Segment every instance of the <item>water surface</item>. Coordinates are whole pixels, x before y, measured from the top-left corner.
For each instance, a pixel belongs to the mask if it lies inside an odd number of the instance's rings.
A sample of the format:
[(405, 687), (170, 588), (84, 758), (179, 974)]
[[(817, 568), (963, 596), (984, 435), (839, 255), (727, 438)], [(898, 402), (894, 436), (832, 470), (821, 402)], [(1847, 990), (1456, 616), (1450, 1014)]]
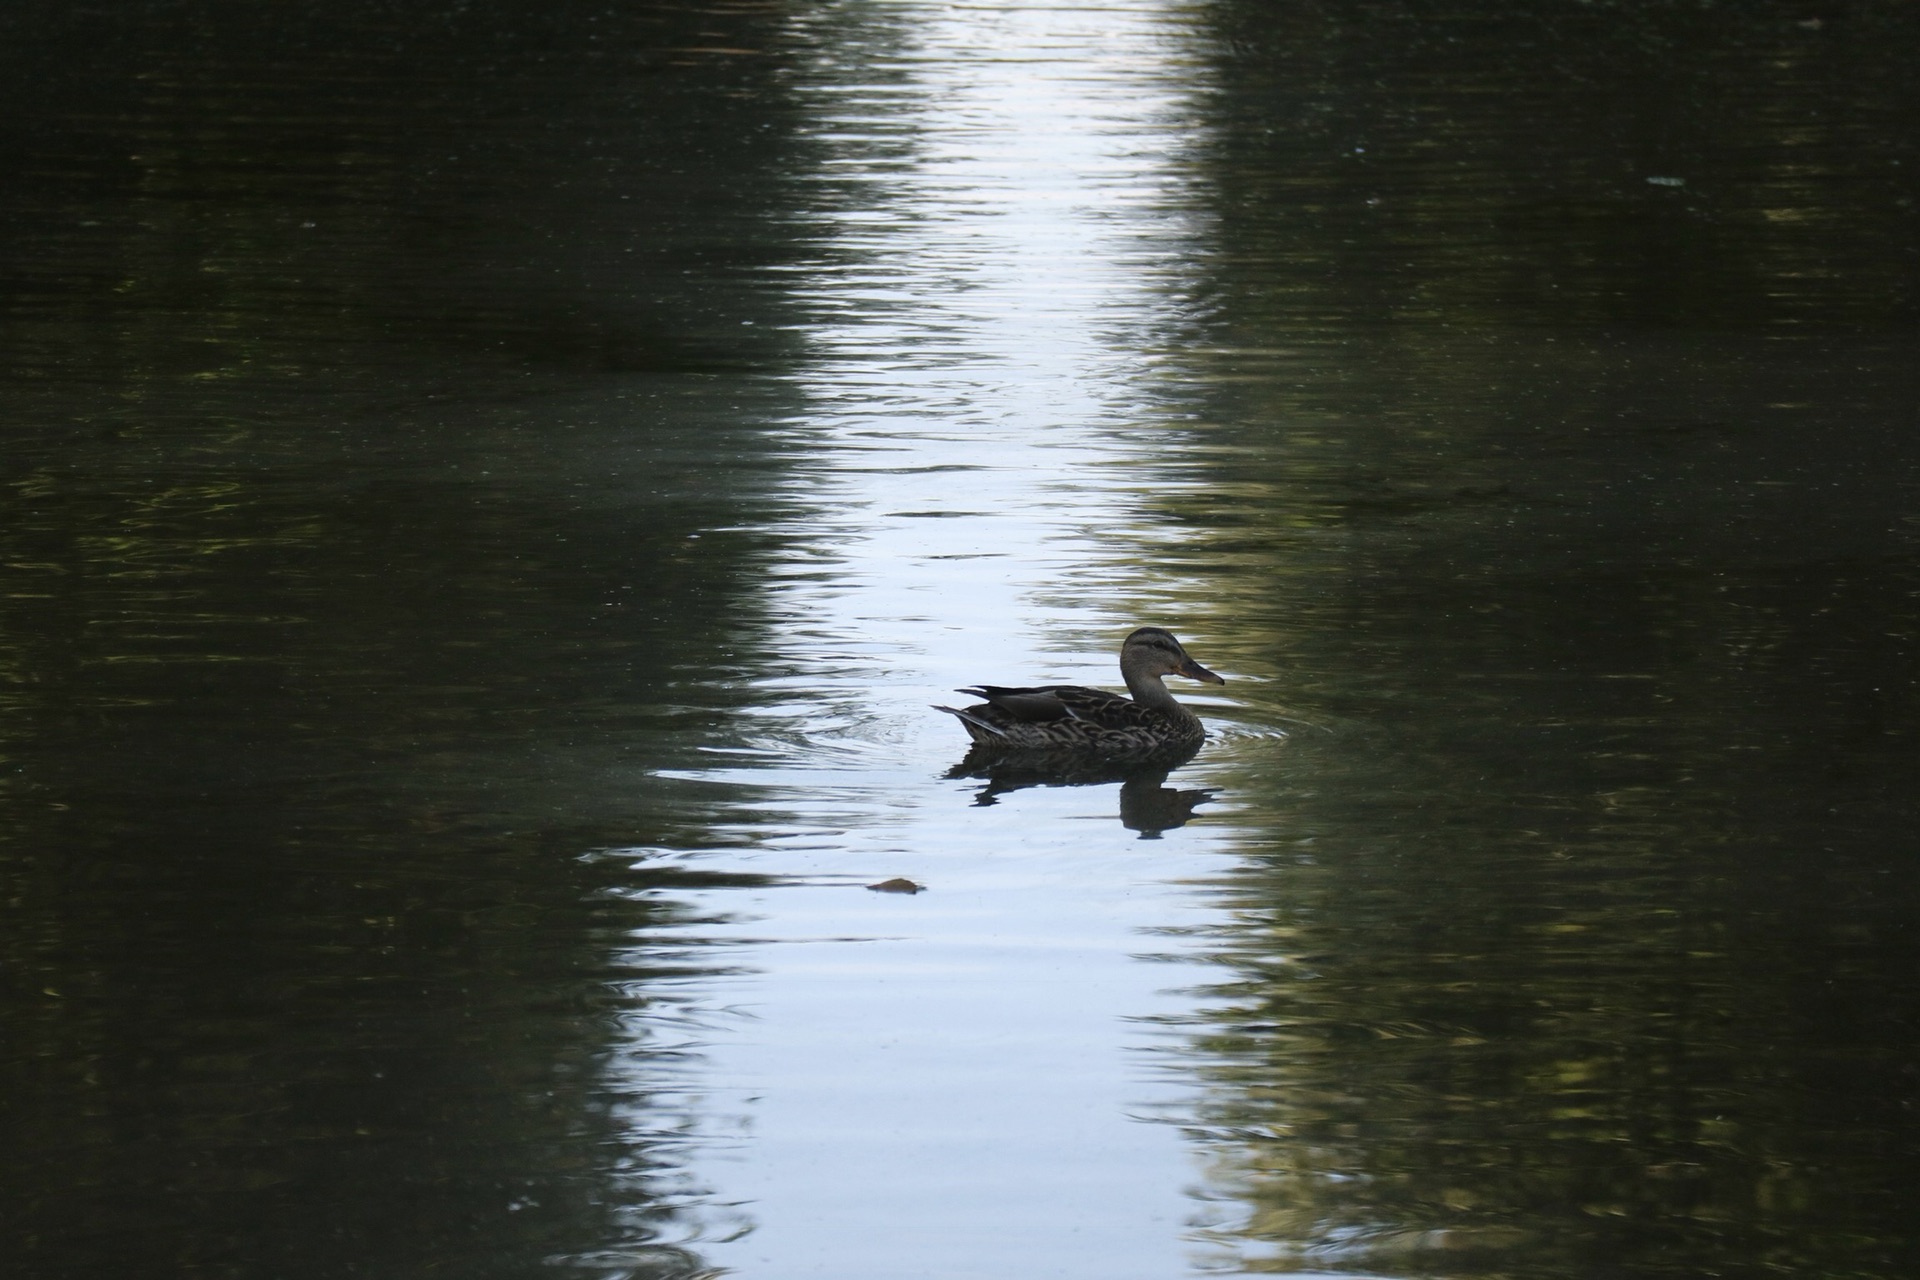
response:
[[(1913, 15), (1891, 4), (1848, 10), (1249, 4), (540, 6), (27, 8), (8, 20), (5, 230), (0, 765), (7, 1253), (27, 1275), (1164, 1276), (1195, 1274), (1906, 1276), (1914, 1265), (1914, 767), (1916, 544)], [(1111, 685), (1118, 638), (1141, 622), (1170, 626), (1230, 684), (1193, 696), (1214, 735), (1166, 780), (1021, 786), (953, 775), (963, 735), (930, 707), (964, 683), (1060, 678)]]

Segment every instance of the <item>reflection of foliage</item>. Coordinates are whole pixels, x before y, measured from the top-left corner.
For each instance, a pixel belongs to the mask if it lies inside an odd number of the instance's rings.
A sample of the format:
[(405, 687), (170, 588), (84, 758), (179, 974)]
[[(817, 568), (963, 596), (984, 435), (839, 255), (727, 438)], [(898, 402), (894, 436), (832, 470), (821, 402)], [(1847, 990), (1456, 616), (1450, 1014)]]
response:
[(1393, 759), (1395, 778), (1330, 778), (1295, 757), (1301, 797), (1280, 802), (1301, 836), (1257, 859), (1226, 897), (1234, 922), (1221, 933), (1219, 958), (1238, 973), (1196, 1031), (1195, 1048), (1214, 1064), (1193, 1131), (1211, 1153), (1212, 1196), (1242, 1204), (1208, 1234), (1280, 1269), (1337, 1262), (1390, 1267), (1412, 1250), (1430, 1270), (1581, 1268), (1632, 1263), (1638, 1272), (1688, 1274), (1710, 1264), (1862, 1266), (1902, 1237), (1905, 1156), (1915, 1136), (1901, 1103), (1914, 1095), (1909, 1036), (1898, 1031), (1915, 998), (1892, 913), (1862, 912), (1880, 869), (1867, 848), (1817, 872), (1825, 900), (1796, 899), (1804, 846), (1778, 843), (1781, 829), (1704, 780), (1581, 797), (1575, 779), (1552, 784), (1537, 767), (1524, 793), (1469, 751), (1441, 769)]
[(1790, 6), (1514, 3), (1432, 6), (1406, 0), (1364, 5), (1224, 2), (1208, 6), (1216, 25), (1219, 120), (1201, 171), (1221, 216), (1218, 251), (1232, 267), (1216, 282), (1228, 293), (1262, 292), (1265, 306), (1310, 326), (1325, 320), (1518, 324), (1674, 324), (1735, 329), (1784, 322), (1911, 323), (1920, 304), (1920, 265), (1910, 253), (1920, 181), (1914, 169), (1915, 108), (1906, 72), (1920, 29), (1911, 5), (1868, 2), (1824, 22)]
[[(294, 395), (322, 370), (384, 376), (361, 393), (474, 392), (469, 380), (509, 368), (545, 372), (740, 371), (781, 355), (780, 338), (741, 329), (759, 305), (747, 271), (787, 252), (779, 240), (752, 234), (793, 159), (783, 97), (771, 88), (777, 15), (742, 11), (710, 21), (672, 6), (617, 10), (562, 0), (537, 15), (517, 0), (479, 0), (452, 13), (356, 0), (271, 15), (231, 0), (193, 0), (174, 16), (198, 32), (81, 7), (13, 15), (0, 82), (10, 118), (29, 123), (0, 143), (0, 157), (35, 184), (6, 245), (10, 305), (0, 313), (14, 375), (64, 382), (138, 372), (277, 383)], [(695, 31), (733, 26), (730, 38), (705, 49)], [(602, 40), (623, 49), (620, 61), (595, 59)], [(74, 75), (75, 47), (85, 47), (86, 76)]]
[[(1914, 1259), (1920, 987), (1905, 930), (1920, 898), (1911, 857), (1915, 642), (1920, 626), (1910, 352), (1855, 329), (1912, 318), (1911, 169), (1887, 164), (1910, 108), (1887, 61), (1912, 48), (1912, 13), (1876, 5), (1829, 31), (1672, 6), (1368, 7), (1216, 4), (1221, 121), (1198, 150), (1197, 179), (1216, 210), (1187, 289), (1202, 305), (1163, 359), (1184, 450), (1155, 459), (1154, 512), (1181, 535), (1171, 604), (1226, 671), (1274, 671), (1292, 706), (1262, 705), (1261, 685), (1235, 684), (1252, 717), (1297, 715), (1334, 731), (1296, 733), (1279, 763), (1261, 738), (1230, 739), (1205, 760), (1228, 794), (1265, 815), (1210, 946), (1230, 975), (1182, 1031), (1207, 1083), (1188, 1123), (1207, 1169), (1200, 1237), (1224, 1267), (1468, 1275), (1907, 1274)], [(1700, 333), (1789, 323), (1795, 339)]]
[[(709, 1119), (685, 1083), (707, 1017), (686, 984), (717, 965), (675, 945), (688, 918), (669, 870), (579, 860), (584, 848), (664, 840), (707, 815), (648, 775), (725, 716), (730, 655), (761, 626), (752, 578), (762, 547), (730, 528), (766, 522), (782, 460), (760, 424), (782, 414), (781, 394), (716, 377), (781, 358), (780, 338), (749, 342), (738, 313), (766, 313), (739, 269), (792, 247), (730, 234), (782, 180), (781, 99), (764, 88), (770, 13), (623, 12), (485, 1), (450, 14), (349, 1), (299, 10), (200, 2), (139, 14), (28, 6), (7, 19), (9, 209), (0, 564), (0, 952), (9, 1262), (33, 1274), (317, 1274), (368, 1265), (515, 1276), (590, 1248), (621, 1246), (579, 1265), (660, 1277), (693, 1273), (692, 1255), (664, 1244), (700, 1219), (682, 1151)], [(602, 32), (627, 41), (620, 62), (590, 57)], [(710, 162), (704, 181), (677, 171), (692, 148)]]
[[(1855, 343), (1876, 396), (1834, 414), (1767, 412), (1808, 370), (1714, 345), (1685, 344), (1693, 400), (1755, 426), (1748, 450), (1668, 449), (1669, 474), (1649, 476), (1644, 436), (1597, 420), (1635, 394), (1624, 368), (1607, 404), (1564, 407), (1561, 429), (1527, 441), (1512, 402), (1440, 390), (1419, 435), (1366, 408), (1376, 393), (1261, 415), (1242, 403), (1209, 416), (1266, 427), (1220, 428), (1183, 463), (1192, 482), (1215, 455), (1231, 483), (1170, 486), (1161, 504), (1189, 530), (1181, 552), (1196, 572), (1180, 606), (1228, 671), (1275, 670), (1303, 717), (1335, 731), (1296, 733), (1282, 763), (1244, 739), (1208, 759), (1227, 792), (1260, 809), (1271, 832), (1228, 893), (1217, 958), (1236, 973), (1192, 1031), (1210, 1085), (1192, 1127), (1208, 1154), (1213, 1239), (1249, 1266), (1514, 1274), (1678, 1274), (1778, 1267), (1900, 1275), (1914, 1151), (1916, 975), (1903, 931), (1920, 895), (1908, 861), (1920, 569), (1898, 529), (1900, 483), (1849, 482), (1880, 458), (1894, 477), (1914, 475), (1892, 428), (1907, 412), (1885, 350)], [(1438, 341), (1429, 352), (1433, 387), (1506, 384), (1500, 364), (1528, 344)], [(1792, 518), (1809, 491), (1852, 497), (1818, 525)], [(1756, 467), (1796, 481), (1788, 494), (1746, 483)], [(1260, 716), (1261, 687), (1236, 684)]]
[[(163, 1243), (190, 1270), (235, 1250), (279, 1260), (379, 1241), (394, 1257), (492, 1260), (672, 1234), (699, 1198), (683, 1182), (681, 1149), (704, 1122), (655, 1026), (695, 1045), (705, 1016), (679, 988), (713, 961), (671, 953), (683, 920), (670, 874), (578, 863), (582, 847), (646, 841), (699, 817), (646, 790), (646, 769), (711, 730), (726, 698), (676, 690), (705, 676), (685, 652), (722, 653), (754, 623), (750, 599), (732, 588), (754, 547), (714, 531), (756, 498), (750, 457), (730, 498), (715, 466), (700, 466), (707, 493), (653, 503), (637, 531), (609, 503), (581, 511), (580, 467), (593, 461), (598, 485), (629, 441), (574, 437), (580, 458), (477, 435), (468, 411), (461, 445), (519, 478), (484, 488), (444, 474), (395, 487), (279, 456), (262, 466), (252, 437), (155, 474), (76, 447), (17, 484), (0, 543), (12, 588), (0, 605), (5, 680), (0, 854), (9, 1154), (4, 1194), (36, 1234), (31, 1270), (80, 1257), (105, 1267)], [(652, 481), (667, 477), (672, 428), (650, 432)], [(677, 419), (710, 450), (723, 439), (697, 416)], [(356, 1222), (357, 1240), (333, 1243), (334, 1214)], [(300, 412), (268, 420), (285, 432), (313, 429)]]

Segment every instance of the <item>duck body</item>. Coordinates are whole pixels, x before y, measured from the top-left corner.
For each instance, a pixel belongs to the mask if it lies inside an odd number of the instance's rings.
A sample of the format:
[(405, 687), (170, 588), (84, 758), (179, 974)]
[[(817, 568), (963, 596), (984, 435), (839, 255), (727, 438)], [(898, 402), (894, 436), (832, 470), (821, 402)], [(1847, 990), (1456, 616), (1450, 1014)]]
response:
[(1198, 744), (1205, 737), (1204, 725), (1191, 713), (1176, 715), (1142, 705), (1129, 698), (1090, 687), (1066, 685), (1013, 688), (983, 684), (958, 690), (987, 701), (964, 709), (939, 708), (959, 718), (975, 744), (1010, 749), (1056, 751), (1077, 749), (1103, 755), (1126, 755)]
[(1003, 753), (1046, 753), (1133, 759), (1192, 752), (1206, 736), (1202, 722), (1167, 691), (1162, 678), (1171, 673), (1222, 685), (1225, 679), (1194, 662), (1170, 631), (1144, 626), (1129, 634), (1121, 649), (1121, 667), (1131, 698), (1080, 685), (1003, 686), (981, 685), (958, 690), (985, 700), (969, 708), (935, 707), (959, 719), (977, 748)]

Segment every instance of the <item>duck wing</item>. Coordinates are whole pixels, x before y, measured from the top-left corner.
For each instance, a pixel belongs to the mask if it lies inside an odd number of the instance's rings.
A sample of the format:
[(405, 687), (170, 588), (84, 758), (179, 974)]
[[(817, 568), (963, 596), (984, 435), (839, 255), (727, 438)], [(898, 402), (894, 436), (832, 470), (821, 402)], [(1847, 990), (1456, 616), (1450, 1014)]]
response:
[[(1001, 713), (1011, 723), (1036, 724), (1069, 719), (1106, 723), (1123, 707), (1135, 706), (1130, 700), (1101, 690), (1080, 686), (1009, 687), (982, 685), (957, 690), (985, 700), (986, 706)], [(979, 713), (987, 708), (971, 708)]]

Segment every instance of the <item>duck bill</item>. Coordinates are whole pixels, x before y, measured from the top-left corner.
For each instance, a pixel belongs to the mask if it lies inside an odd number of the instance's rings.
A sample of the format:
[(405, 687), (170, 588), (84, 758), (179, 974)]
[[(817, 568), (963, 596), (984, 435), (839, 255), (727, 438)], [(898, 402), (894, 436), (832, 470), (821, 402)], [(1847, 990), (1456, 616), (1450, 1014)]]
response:
[(1189, 657), (1178, 670), (1178, 674), (1203, 682), (1222, 685), (1226, 683), (1223, 677), (1201, 666)]

